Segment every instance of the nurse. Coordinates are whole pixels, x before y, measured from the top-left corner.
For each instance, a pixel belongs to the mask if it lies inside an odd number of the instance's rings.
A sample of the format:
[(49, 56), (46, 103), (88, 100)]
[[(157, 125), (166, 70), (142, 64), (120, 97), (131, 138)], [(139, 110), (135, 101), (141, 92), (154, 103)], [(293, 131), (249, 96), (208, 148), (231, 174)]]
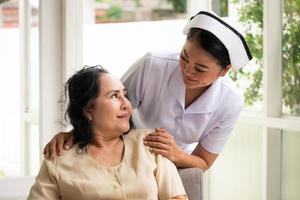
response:
[[(188, 36), (180, 53), (164, 54), (158, 54), (148, 53), (134, 64), (125, 74), (122, 79), (127, 91), (128, 96), (135, 110), (133, 116), (134, 125), (138, 128), (150, 128), (154, 129), (153, 133), (144, 138), (144, 144), (150, 147), (150, 151), (164, 156), (171, 160), (179, 168), (199, 168), (205, 171), (211, 166), (223, 149), (236, 123), (243, 106), (243, 99), (233, 81), (226, 74), (231, 69), (236, 70), (242, 67), (252, 59), (251, 54), (245, 40), (241, 34), (213, 13), (202, 11), (192, 17), (182, 32)], [(63, 145), (67, 148), (73, 143), (71, 133), (58, 133), (45, 147), (44, 154), (55, 157), (56, 153), (61, 154)]]

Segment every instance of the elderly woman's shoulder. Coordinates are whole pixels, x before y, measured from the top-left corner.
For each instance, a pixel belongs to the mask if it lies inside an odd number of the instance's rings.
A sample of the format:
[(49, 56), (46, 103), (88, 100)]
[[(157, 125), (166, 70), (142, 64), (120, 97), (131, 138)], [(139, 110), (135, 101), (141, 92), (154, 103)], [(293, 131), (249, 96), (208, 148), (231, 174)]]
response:
[(144, 147), (143, 140), (143, 138), (149, 134), (154, 132), (154, 130), (152, 129), (132, 129), (129, 133), (124, 136), (126, 137), (124, 137), (126, 141), (134, 144), (138, 146), (140, 146), (140, 144), (143, 148)]
[(151, 164), (155, 163), (155, 161), (156, 155), (150, 152), (148, 146), (144, 145), (144, 137), (151, 133), (155, 132), (154, 131), (153, 129), (132, 129), (128, 134), (124, 135), (124, 139), (127, 146), (127, 155), (131, 155), (133, 160), (148, 160)]
[(67, 165), (71, 166), (76, 162), (78, 162), (78, 159), (84, 157), (86, 153), (86, 148), (80, 149), (78, 144), (74, 144), (69, 150), (63, 150), (63, 151), (62, 155), (58, 156), (57, 156), (53, 159), (45, 159), (45, 162), (49, 164), (60, 165)]
[(155, 132), (154, 131), (154, 129), (132, 129), (128, 134), (129, 137), (139, 138), (143, 138), (151, 133)]

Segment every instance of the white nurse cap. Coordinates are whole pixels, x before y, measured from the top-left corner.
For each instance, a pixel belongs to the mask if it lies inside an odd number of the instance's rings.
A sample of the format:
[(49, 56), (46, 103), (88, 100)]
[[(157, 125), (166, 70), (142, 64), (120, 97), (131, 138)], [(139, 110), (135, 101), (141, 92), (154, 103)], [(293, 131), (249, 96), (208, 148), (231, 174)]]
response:
[(246, 64), (252, 59), (252, 56), (244, 38), (240, 33), (213, 13), (204, 11), (200, 11), (199, 13), (192, 17), (188, 23), (184, 28), (183, 33), (187, 35), (191, 28), (200, 28), (208, 31), (215, 35), (224, 45), (228, 51), (231, 64), (233, 70), (238, 70)]

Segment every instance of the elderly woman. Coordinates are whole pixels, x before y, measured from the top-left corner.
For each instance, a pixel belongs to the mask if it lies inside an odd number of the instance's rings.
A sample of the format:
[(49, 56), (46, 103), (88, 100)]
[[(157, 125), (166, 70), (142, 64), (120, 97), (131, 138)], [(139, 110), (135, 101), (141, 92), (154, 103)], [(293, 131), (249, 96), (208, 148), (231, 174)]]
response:
[(186, 199), (186, 195), (175, 165), (165, 157), (151, 153), (148, 148), (143, 143), (143, 138), (151, 131), (139, 129), (131, 129), (130, 119), (132, 112), (132, 107), (129, 101), (126, 97), (126, 90), (120, 80), (107, 73), (102, 67), (86, 67), (79, 71), (69, 79), (66, 85), (69, 101), (66, 113), (73, 127), (74, 138), (76, 143), (72, 148), (61, 156), (51, 160), (44, 160), (38, 176), (35, 183), (32, 187), (28, 199), (64, 199), (62, 200), (87, 199), (91, 200), (98, 199), (128, 199), (132, 200), (137, 199), (149, 200), (160, 199), (164, 200), (171, 199)]

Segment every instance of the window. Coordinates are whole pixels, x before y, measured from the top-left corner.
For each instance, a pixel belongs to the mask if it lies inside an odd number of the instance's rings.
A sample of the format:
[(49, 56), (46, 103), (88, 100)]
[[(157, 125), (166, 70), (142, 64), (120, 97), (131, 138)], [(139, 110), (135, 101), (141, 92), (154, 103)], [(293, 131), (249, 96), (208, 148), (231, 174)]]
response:
[(292, 1), (284, 0), (283, 25), (283, 33), (282, 44), (283, 42), (282, 57), (283, 61), (282, 68), (282, 81), (283, 103), (283, 114), (289, 115), (300, 116), (300, 40), (299, 42), (300, 34), (300, 1)]
[(123, 1), (103, 1), (92, 0), (84, 2), (84, 45), (83, 49), (84, 54), (83, 63), (89, 65), (95, 65), (99, 64), (108, 69), (113, 74), (121, 77), (128, 68), (140, 57), (150, 51), (174, 51), (172, 52), (180, 51), (185, 39), (182, 30), (186, 22), (186, 7), (187, 1), (183, 0), (179, 1), (172, 1), (168, 0), (160, 1), (133, 0)]
[[(206, 192), (205, 196), (211, 200), (239, 198), (239, 199), (286, 200), (299, 198), (299, 192), (298, 187), (300, 178), (297, 145), (299, 146), (300, 120), (298, 111), (299, 97), (299, 49), (300, 25), (299, 10), (300, 6), (297, 1), (247, 0), (233, 0), (228, 2), (228, 20), (234, 16), (238, 17), (238, 25), (244, 28), (246, 38), (255, 61), (241, 71), (230, 74), (244, 91), (246, 107), (242, 113), (239, 121), (224, 151), (217, 160), (210, 171), (208, 171), (206, 182), (209, 186)], [(216, 191), (224, 190), (222, 197)], [(222, 3), (222, 0), (217, 0), (212, 3)], [(238, 6), (237, 9), (231, 10), (232, 6)], [(248, 112), (253, 110), (258, 112)]]
[(233, 199), (254, 200), (252, 199), (258, 200), (262, 199), (262, 183), (261, 179), (262, 173), (262, 137), (263, 129), (261, 125), (248, 124), (240, 121), (233, 132), (224, 150), (219, 156), (209, 171), (209, 182), (208, 180), (209, 195), (207, 199), (212, 200)]
[(263, 107), (263, 103), (262, 99), (263, 95), (263, 86), (262, 82), (263, 72), (263, 0), (250, 0), (246, 1), (242, 0), (211, 0), (211, 6), (212, 10), (224, 19), (224, 20), (228, 22), (241, 33), (243, 34), (246, 40), (252, 54), (253, 58), (246, 66), (237, 71), (231, 70), (229, 73), (230, 77), (234, 80), (241, 91), (244, 95), (246, 110), (253, 112), (262, 112)]
[[(39, 148), (39, 144), (32, 145), (33, 141), (39, 141), (39, 136), (36, 132), (33, 137), (28, 136), (33, 134), (32, 129), (28, 127), (33, 125), (38, 126), (38, 120), (39, 100), (38, 67), (39, 58), (38, 41), (38, 0), (31, 0), (26, 6), (20, 1), (12, 0), (14, 1), (6, 1), (2, 2), (0, 9), (1, 16), (0, 20), (1, 26), (0, 32), (1, 36), (1, 45), (0, 49), (1, 53), (1, 65), (6, 66), (1, 73), (1, 88), (6, 97), (1, 104), (2, 111), (0, 116), (4, 129), (0, 134), (4, 140), (0, 150), (1, 154), (0, 161), (0, 176), (8, 177), (12, 176), (35, 175), (39, 166), (39, 151), (32, 151)], [(24, 13), (28, 11), (27, 17), (24, 17)], [(27, 5), (29, 10), (25, 10)], [(24, 5), (23, 9), (20, 5)], [(30, 158), (29, 160), (23, 158)]]
[(262, 112), (262, 108), (263, 104), (262, 100), (263, 94), (262, 80), (263, 74), (263, 1), (259, 0), (241, 1), (236, 0), (234, 1), (228, 1), (228, 18), (238, 29), (244, 35), (253, 57), (252, 61), (247, 64), (247, 65), (236, 72), (232, 71), (230, 73), (231, 78), (236, 82), (238, 86), (243, 92), (245, 101), (246, 109), (248, 110)]
[(20, 155), (21, 151), (20, 147), (21, 141), (21, 100), (21, 83), (20, 79), (21, 75), (19, 54), (20, 46), (19, 34), (20, 30), (18, 21), (19, 13), (19, 1), (12, 1), (10, 2), (2, 2), (0, 5), (0, 57), (1, 68), (0, 81), (0, 89), (2, 92), (1, 105), (0, 103), (1, 110), (0, 121), (2, 129), (0, 133), (1, 138), (3, 138), (3, 144), (0, 148), (0, 177), (13, 176), (17, 176), (21, 174), (21, 157)]
[[(1, 151), (1, 162), (2, 160), (2, 155), (9, 156), (10, 148), (14, 150), (11, 156), (15, 156), (17, 160), (17, 173), (13, 173), (9, 176), (6, 171), (1, 170), (0, 189), (0, 199), (25, 199), (28, 194), (30, 188), (34, 181), (34, 177), (39, 169), (41, 154), (41, 149), (49, 140), (53, 135), (59, 131), (63, 130), (60, 123), (62, 114), (60, 100), (62, 93), (63, 76), (67, 73), (66, 67), (71, 60), (75, 63), (76, 54), (71, 58), (69, 56), (74, 48), (68, 47), (69, 41), (62, 38), (71, 38), (77, 30), (69, 34), (69, 25), (63, 22), (67, 20), (67, 15), (77, 6), (81, 8), (80, 1), (72, 1), (24, 0), (17, 1), (13, 0), (4, 3), (17, 3), (18, 7), (19, 19), (15, 24), (19, 24), (17, 36), (12, 39), (12, 33), (4, 39), (0, 38), (2, 44), (11, 44), (6, 46), (0, 46), (0, 52), (5, 47), (9, 53), (15, 52), (14, 57), (10, 60), (11, 64), (15, 62), (19, 65), (14, 66), (19, 72), (19, 76), (14, 80), (10, 72), (10, 84), (19, 80), (20, 84), (16, 84), (12, 97), (19, 95), (17, 106), (19, 105), (18, 115), (14, 122), (19, 120), (19, 124), (14, 123), (8, 128), (3, 137), (9, 138), (11, 141), (4, 141), (11, 145), (3, 149), (3, 145), (0, 147)], [(12, 132), (16, 127), (20, 127), (18, 132), (16, 131)], [(1, 34), (8, 31), (1, 28)], [(13, 139), (10, 138), (12, 134), (16, 134)], [(1, 82), (1, 86), (7, 84)], [(16, 145), (20, 149), (14, 149)], [(9, 38), (14, 41), (8, 41)], [(6, 68), (11, 70), (15, 68)], [(16, 106), (11, 108), (12, 111)], [(77, 15), (74, 19), (78, 19)], [(74, 44), (73, 40), (70, 44)]]

